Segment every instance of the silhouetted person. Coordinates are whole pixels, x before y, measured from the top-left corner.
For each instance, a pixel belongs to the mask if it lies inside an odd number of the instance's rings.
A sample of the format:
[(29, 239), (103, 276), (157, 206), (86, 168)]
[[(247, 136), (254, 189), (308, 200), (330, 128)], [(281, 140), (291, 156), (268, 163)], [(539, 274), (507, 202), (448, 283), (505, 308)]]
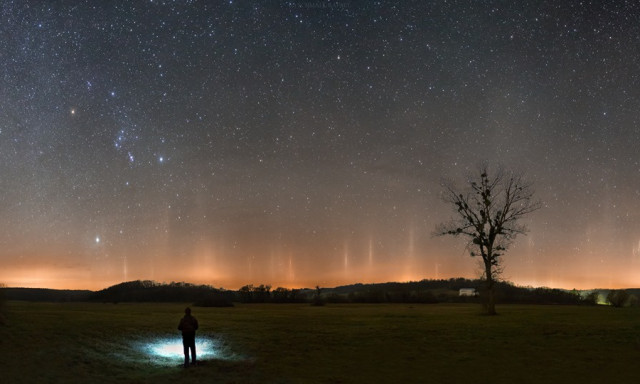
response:
[(191, 310), (188, 306), (185, 310), (185, 316), (181, 319), (179, 324), (178, 329), (182, 331), (183, 344), (185, 360), (184, 365), (185, 368), (189, 367), (189, 350), (191, 350), (191, 364), (196, 364), (196, 356), (195, 337), (195, 333), (198, 328), (198, 322), (196, 318), (191, 315)]

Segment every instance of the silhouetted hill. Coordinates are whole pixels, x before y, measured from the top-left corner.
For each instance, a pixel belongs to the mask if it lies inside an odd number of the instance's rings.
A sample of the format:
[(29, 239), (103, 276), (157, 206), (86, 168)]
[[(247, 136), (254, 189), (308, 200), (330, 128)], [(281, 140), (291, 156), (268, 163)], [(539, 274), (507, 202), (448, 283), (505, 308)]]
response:
[[(450, 278), (452, 279), (426, 280), (400, 283), (396, 282), (369, 284), (357, 284), (323, 289), (323, 294), (327, 301), (332, 302), (415, 302), (424, 303), (447, 302), (466, 302), (482, 300), (482, 281), (462, 278)], [(585, 299), (582, 291), (569, 291), (560, 289), (523, 287), (507, 282), (498, 282), (496, 288), (498, 303), (574, 304), (583, 304)], [(459, 290), (463, 288), (474, 288), (481, 294), (477, 297), (460, 297)]]
[[(482, 281), (459, 278), (437, 280), (425, 280), (410, 282), (395, 282), (364, 284), (361, 283), (330, 288), (320, 288), (320, 292), (312, 289), (289, 290), (282, 288), (277, 288), (272, 291), (270, 286), (256, 286), (250, 285), (242, 287), (238, 292), (240, 301), (245, 303), (319, 301), (331, 303), (428, 303), (451, 302), (482, 302)], [(541, 287), (537, 288), (516, 286), (508, 282), (499, 282), (496, 287), (496, 294), (499, 303), (546, 304), (590, 304), (596, 301), (587, 295), (592, 291), (571, 291)], [(479, 296), (460, 296), (459, 291), (463, 288), (475, 288)]]
[(234, 292), (217, 289), (207, 285), (196, 285), (182, 282), (166, 284), (147, 280), (143, 281), (138, 280), (118, 284), (96, 292), (92, 292), (89, 298), (90, 301), (111, 302), (191, 302), (214, 303), (231, 302), (234, 298)]
[(391, 290), (423, 290), (427, 289), (436, 290), (443, 290), (441, 289), (457, 291), (462, 288), (479, 288), (481, 283), (479, 280), (473, 280), (462, 278), (452, 278), (450, 279), (427, 279), (419, 281), (401, 282), (394, 282), (378, 283), (364, 284), (360, 283), (350, 285), (340, 286), (333, 288), (327, 288), (326, 290), (336, 293), (343, 294), (358, 291), (374, 289)]
[(460, 278), (451, 279), (427, 280), (404, 282), (394, 282), (363, 284), (361, 283), (322, 289), (322, 296), (329, 302), (352, 302), (371, 303), (388, 302), (411, 303), (431, 303), (455, 301), (474, 301), (478, 298), (459, 297), (459, 289), (464, 288), (477, 288), (481, 286), (479, 281)]

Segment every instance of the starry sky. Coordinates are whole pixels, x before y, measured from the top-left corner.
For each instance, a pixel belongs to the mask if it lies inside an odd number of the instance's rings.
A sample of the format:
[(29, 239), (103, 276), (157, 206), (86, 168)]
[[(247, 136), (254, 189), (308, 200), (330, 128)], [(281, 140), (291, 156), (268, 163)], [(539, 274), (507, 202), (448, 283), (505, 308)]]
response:
[(505, 257), (503, 278), (521, 285), (579, 288), (640, 286), (640, 6), (634, 1), (26, 1), (7, 0), (0, 7), (0, 282), (10, 286), (99, 289), (127, 280), (185, 281), (229, 288), (261, 283), (287, 287), (335, 286), (339, 284), (479, 276), (479, 266), (459, 239), (432, 236), (436, 226), (452, 217), (453, 211), (441, 198), (443, 178), (463, 182), (483, 162), (525, 174), (544, 206), (523, 220), (531, 232), (517, 239)]

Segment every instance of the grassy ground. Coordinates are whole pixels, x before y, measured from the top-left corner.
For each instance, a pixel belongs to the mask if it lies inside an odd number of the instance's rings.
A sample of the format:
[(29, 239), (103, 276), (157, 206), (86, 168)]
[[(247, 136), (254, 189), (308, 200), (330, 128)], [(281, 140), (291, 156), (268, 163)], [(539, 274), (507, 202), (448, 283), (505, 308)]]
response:
[(0, 326), (0, 383), (182, 383), (524, 383), (636, 383), (640, 378), (640, 308), (551, 306), (498, 306), (500, 316), (493, 317), (481, 316), (477, 305), (340, 305), (320, 307), (305, 305), (243, 305), (232, 308), (192, 308), (201, 325), (198, 336), (215, 340), (218, 355), (204, 360), (202, 365), (185, 370), (179, 367), (182, 358), (179, 353), (172, 359), (156, 358), (144, 347), (160, 339), (172, 337), (179, 346), (180, 340), (176, 328), (185, 304), (64, 304), (9, 302), (6, 326)]

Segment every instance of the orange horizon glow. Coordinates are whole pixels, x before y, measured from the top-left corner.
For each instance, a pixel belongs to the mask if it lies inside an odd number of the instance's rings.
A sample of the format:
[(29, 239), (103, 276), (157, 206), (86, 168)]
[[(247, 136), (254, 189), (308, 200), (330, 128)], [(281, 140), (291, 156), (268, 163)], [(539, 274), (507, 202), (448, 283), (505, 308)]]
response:
[[(447, 275), (408, 273), (404, 271), (390, 271), (388, 267), (379, 268), (376, 274), (371, 268), (368, 273), (354, 273), (352, 277), (339, 270), (334, 276), (324, 273), (315, 278), (311, 276), (302, 276), (298, 278), (261, 278), (249, 279), (245, 277), (215, 273), (208, 274), (204, 268), (199, 271), (193, 270), (185, 274), (173, 274), (168, 271), (164, 273), (133, 273), (124, 278), (107, 278), (98, 276), (88, 268), (76, 269), (32, 267), (4, 269), (0, 274), (0, 283), (6, 287), (25, 288), (40, 288), (66, 290), (99, 290), (128, 281), (149, 280), (160, 283), (181, 282), (206, 285), (214, 287), (236, 290), (245, 285), (270, 285), (273, 289), (280, 287), (289, 289), (312, 288), (318, 286), (327, 288), (360, 283), (367, 284), (394, 282), (407, 282), (425, 280), (444, 280), (455, 278), (477, 279), (478, 275), (469, 272), (471, 268)], [(607, 275), (584, 277), (577, 276), (565, 277), (552, 276), (548, 277), (515, 277), (503, 279), (516, 285), (527, 287), (545, 287), (572, 290), (637, 288), (640, 284), (638, 277), (634, 278), (630, 275), (622, 278), (613, 279)]]
[[(478, 258), (471, 258), (462, 243), (450, 238), (434, 238), (410, 229), (402, 237), (377, 238), (370, 235), (314, 240), (304, 236), (284, 238), (273, 244), (267, 239), (249, 239), (239, 236), (235, 239), (202, 239), (188, 248), (170, 247), (161, 242), (133, 254), (130, 249), (110, 247), (104, 243), (97, 245), (87, 254), (80, 248), (49, 247), (48, 251), (21, 253), (15, 252), (6, 261), (0, 272), (0, 284), (10, 287), (101, 290), (123, 282), (138, 280), (151, 280), (159, 283), (182, 282), (235, 290), (245, 285), (269, 285), (273, 288), (294, 288), (333, 287), (341, 285), (447, 279), (460, 277), (474, 279), (479, 277), (482, 269)], [(636, 288), (640, 285), (640, 253), (633, 247), (621, 242), (599, 249), (592, 245), (588, 253), (564, 243), (557, 243), (555, 253), (538, 244), (538, 239), (546, 236), (550, 229), (543, 227), (514, 243), (502, 260), (504, 269), (501, 279), (520, 286), (545, 287), (572, 290)]]
[[(125, 281), (115, 281), (95, 284), (90, 281), (71, 283), (58, 280), (53, 277), (46, 279), (12, 279), (2, 280), (5, 288), (25, 288), (67, 290), (83, 290), (98, 291), (127, 281), (150, 280), (161, 284), (173, 282), (181, 282), (199, 285), (207, 285), (216, 288), (223, 288), (231, 290), (236, 290), (245, 285), (269, 285), (274, 289), (278, 287), (289, 289), (311, 289), (318, 285), (313, 283), (305, 284), (282, 284), (271, 282), (242, 282), (226, 284), (217, 284), (205, 281), (181, 279), (156, 280), (141, 276)], [(611, 286), (595, 284), (581, 283), (577, 279), (574, 284), (570, 280), (553, 282), (529, 281), (509, 281), (517, 286), (538, 288), (543, 287), (569, 290), (612, 289), (628, 289), (637, 288), (640, 284), (628, 284), (622, 283)], [(323, 288), (331, 288), (348, 285), (359, 284), (378, 284), (392, 282), (404, 283), (425, 280), (446, 280), (450, 278), (463, 278), (472, 280), (478, 278), (473, 276), (452, 276), (445, 278), (438, 279), (427, 277), (415, 280), (387, 279), (359, 281), (349, 281), (335, 280), (319, 286)]]

